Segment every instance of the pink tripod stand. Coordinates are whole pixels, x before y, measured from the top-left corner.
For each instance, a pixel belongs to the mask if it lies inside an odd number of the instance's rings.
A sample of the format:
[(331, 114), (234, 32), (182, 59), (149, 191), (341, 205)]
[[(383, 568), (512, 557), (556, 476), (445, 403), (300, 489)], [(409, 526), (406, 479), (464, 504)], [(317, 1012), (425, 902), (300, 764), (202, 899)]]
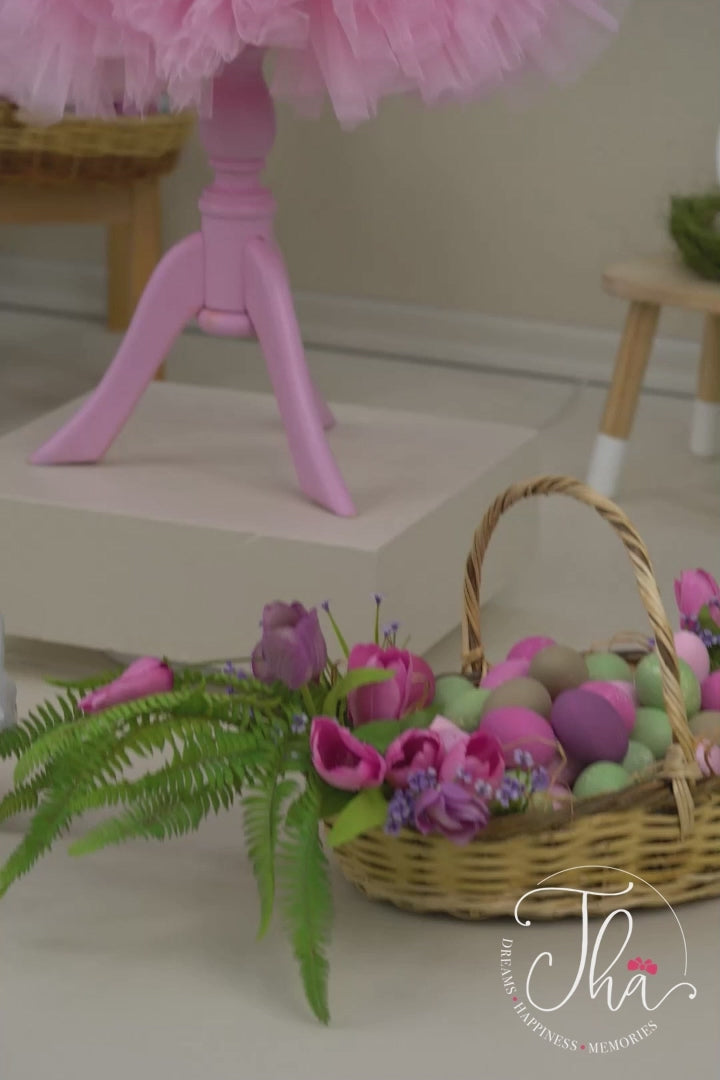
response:
[(249, 48), (214, 81), (212, 117), (201, 121), (201, 137), (215, 172), (215, 180), (200, 198), (201, 231), (180, 242), (159, 264), (141, 300), (121, 348), (95, 391), (69, 422), (32, 456), (32, 463), (43, 465), (97, 462), (102, 457), (123, 428), (183, 328), (195, 317), (205, 333), (227, 337), (257, 337), (263, 350), (300, 485), (306, 495), (339, 516), (354, 516), (354, 506), (324, 432), (335, 424), (331, 411), (315, 389), (308, 371), (285, 265), (273, 237), (274, 201), (259, 179), (275, 137), (275, 109), (263, 75), (263, 51)]

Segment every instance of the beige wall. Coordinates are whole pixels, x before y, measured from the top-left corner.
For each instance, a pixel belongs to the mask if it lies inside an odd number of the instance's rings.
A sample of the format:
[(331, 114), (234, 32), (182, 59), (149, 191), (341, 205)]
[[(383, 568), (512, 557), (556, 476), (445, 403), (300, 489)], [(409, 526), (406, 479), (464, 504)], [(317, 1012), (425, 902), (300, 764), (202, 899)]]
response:
[[(297, 288), (594, 326), (617, 326), (618, 307), (599, 292), (598, 276), (606, 260), (662, 245), (669, 193), (701, 190), (713, 181), (715, 131), (720, 120), (720, 5), (717, 0), (635, 0), (620, 38), (579, 86), (563, 91), (552, 90), (526, 109), (498, 101), (429, 113), (406, 101), (388, 103), (377, 121), (351, 134), (341, 133), (330, 116), (315, 124), (282, 111), (279, 143), (269, 172), (281, 205), (279, 229)], [(103, 239), (93, 230), (12, 229), (0, 228), (0, 253), (15, 252), (42, 258), (101, 259)], [(195, 200), (207, 173), (199, 147), (194, 143), (165, 189), (167, 242), (185, 233), (196, 221)], [(693, 333), (693, 323), (676, 319), (665, 324), (672, 333)]]

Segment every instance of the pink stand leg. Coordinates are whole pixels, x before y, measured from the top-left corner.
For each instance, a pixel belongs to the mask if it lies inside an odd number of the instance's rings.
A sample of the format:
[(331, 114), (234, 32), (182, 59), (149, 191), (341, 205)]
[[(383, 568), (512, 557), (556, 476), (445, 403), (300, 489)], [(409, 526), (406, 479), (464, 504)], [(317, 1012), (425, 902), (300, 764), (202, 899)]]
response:
[(354, 516), (355, 510), (323, 432), (323, 420), (316, 393), (307, 369), (302, 342), (283, 260), (275, 245), (258, 237), (248, 243), (246, 253), (246, 300), (247, 310), (265, 356), (302, 490), (312, 499), (326, 506), (340, 516)]
[(212, 116), (201, 121), (200, 132), (217, 177), (200, 199), (202, 230), (170, 251), (153, 275), (123, 344), (97, 389), (76, 415), (31, 458), (34, 464), (92, 463), (102, 457), (122, 429), (180, 332), (195, 317), (207, 333), (243, 337), (256, 332), (264, 351), (301, 488), (311, 498), (340, 516), (354, 516), (355, 510), (323, 430), (334, 425), (333, 415), (313, 384), (308, 371), (285, 268), (272, 236), (274, 202), (259, 180), (275, 136), (275, 111), (263, 74), (263, 51), (249, 48), (214, 81)]
[(103, 379), (89, 399), (72, 419), (32, 456), (33, 464), (62, 464), (95, 462), (103, 456), (129, 418), (142, 395), (166, 357), (173, 343), (187, 325), (197, 314), (203, 304), (203, 241), (199, 233), (184, 240), (168, 253), (156, 269), (141, 300), (124, 341)]

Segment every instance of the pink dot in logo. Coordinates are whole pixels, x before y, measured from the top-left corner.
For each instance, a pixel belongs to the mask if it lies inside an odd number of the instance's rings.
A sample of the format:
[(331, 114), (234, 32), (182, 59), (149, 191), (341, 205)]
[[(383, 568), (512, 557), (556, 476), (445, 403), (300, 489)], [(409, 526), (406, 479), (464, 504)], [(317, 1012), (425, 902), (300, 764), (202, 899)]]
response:
[(580, 1049), (584, 1051), (586, 1048), (584, 1044), (583, 1043), (580, 1047)]
[(517, 1002), (518, 1000), (518, 998), (517, 997), (513, 997), (513, 1002)]

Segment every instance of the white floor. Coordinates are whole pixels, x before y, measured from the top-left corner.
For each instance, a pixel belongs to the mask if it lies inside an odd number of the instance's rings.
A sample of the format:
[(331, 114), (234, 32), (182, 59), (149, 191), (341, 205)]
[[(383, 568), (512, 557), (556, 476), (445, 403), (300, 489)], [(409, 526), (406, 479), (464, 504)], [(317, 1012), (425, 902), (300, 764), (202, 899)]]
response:
[[(403, 1080), (531, 1075), (563, 1079), (578, 1074), (578, 1061), (520, 1031), (499, 987), (498, 963), (503, 924), (467, 925), (419, 919), (370, 905), (339, 880), (332, 969), (333, 1026), (318, 1030), (306, 1013), (280, 932), (261, 945), (254, 942), (255, 895), (238, 839), (238, 820), (232, 815), (209, 824), (198, 836), (162, 849), (135, 845), (74, 864), (58, 851), (10, 893), (0, 907), (0, 1074), (3, 1080), (21, 1080), (172, 1075), (179, 1080), (238, 1078), (358, 1080), (379, 1072)], [(469, 419), (488, 418), (542, 428), (536, 470), (584, 475), (604, 393), (582, 385), (318, 353), (310, 358), (318, 383), (330, 400), (384, 405)], [(543, 505), (541, 548), (534, 566), (518, 567), (516, 582), (484, 610), (484, 624), (490, 653), (497, 656), (522, 633), (540, 631), (583, 646), (621, 629), (645, 629), (628, 562), (608, 528), (588, 510), (560, 499)], [(669, 607), (674, 574), (687, 565), (720, 570), (720, 463), (692, 459), (688, 449), (690, 401), (647, 395), (642, 403), (626, 471), (622, 502), (646, 539)], [(8, 430), (90, 388), (112, 354), (114, 339), (97, 326), (72, 320), (0, 312), (0, 432)], [(584, 1068), (624, 1078), (643, 1072), (671, 1078), (692, 1059), (698, 1076), (717, 1075), (720, 1035), (714, 1022), (720, 1003), (720, 969), (716, 949), (720, 901), (682, 910), (698, 1001), (678, 1005), (646, 1044)], [(265, 389), (265, 376), (255, 348), (187, 335), (172, 354), (169, 377), (192, 382)], [(43, 677), (91, 672), (107, 664), (99, 655), (11, 640), (8, 655), (25, 709), (44, 695)], [(575, 948), (576, 926), (566, 923), (547, 928), (547, 948)], [(439, 669), (456, 666), (460, 640), (453, 634), (430, 657)], [(643, 949), (659, 939), (663, 923), (654, 915), (643, 917)], [(587, 1022), (596, 1021), (599, 1005), (587, 1003)], [(13, 840), (0, 835), (0, 855), (9, 852)]]

